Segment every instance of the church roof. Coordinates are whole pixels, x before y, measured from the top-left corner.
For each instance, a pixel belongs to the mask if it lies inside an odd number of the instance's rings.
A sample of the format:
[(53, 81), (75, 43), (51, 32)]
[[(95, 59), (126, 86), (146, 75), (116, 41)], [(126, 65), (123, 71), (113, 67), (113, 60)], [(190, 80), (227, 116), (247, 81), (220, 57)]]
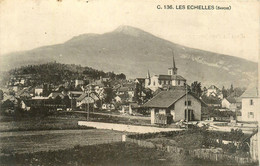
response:
[(159, 80), (181, 80), (186, 81), (186, 79), (179, 75), (158, 75)]

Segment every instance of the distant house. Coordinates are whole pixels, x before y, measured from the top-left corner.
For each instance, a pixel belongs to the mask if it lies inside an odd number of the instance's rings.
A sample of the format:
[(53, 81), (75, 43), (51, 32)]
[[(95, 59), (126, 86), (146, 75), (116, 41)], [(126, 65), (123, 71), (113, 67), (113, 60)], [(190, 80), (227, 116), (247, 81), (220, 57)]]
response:
[(250, 88), (245, 91), (242, 95), (241, 97), (242, 99), (242, 112), (241, 110), (242, 116), (242, 121), (257, 121), (257, 118), (260, 106), (259, 95), (255, 86), (254, 88)]
[(241, 98), (233, 97), (234, 96), (229, 96), (226, 98), (222, 99), (221, 106), (222, 104), (222, 108), (226, 108), (230, 110), (235, 112), (235, 111), (240, 109), (241, 107)]
[(43, 96), (43, 92), (44, 90), (43, 86), (38, 86), (36, 87), (35, 88), (35, 96)]
[(82, 91), (68, 91), (68, 95), (70, 99), (76, 99), (78, 98), (83, 94), (85, 93)]
[(158, 119), (158, 118), (162, 118), (162, 115), (167, 116), (167, 115), (171, 115), (172, 116), (172, 120), (175, 122), (182, 120), (194, 121), (195, 120), (201, 120), (201, 110), (202, 104), (204, 104), (198, 97), (193, 94), (189, 92), (188, 91), (187, 98), (187, 102), (186, 99), (186, 93), (185, 89), (181, 90), (182, 89), (174, 89), (167, 91), (163, 91), (158, 94), (149, 101), (145, 103), (142, 107), (146, 107), (150, 109), (151, 115), (151, 124), (155, 124)]
[(75, 87), (77, 87), (79, 85), (84, 85), (84, 80), (76, 79), (75, 82)]
[(58, 96), (62, 99), (64, 98), (64, 95), (62, 93), (58, 92), (53, 92), (49, 94), (48, 98), (56, 99)]
[(30, 101), (26, 100), (22, 100), (21, 103), (21, 108), (26, 111), (30, 111), (31, 107), (31, 105)]
[(114, 110), (115, 109), (115, 105), (113, 104), (107, 103), (109, 104), (103, 104), (102, 107), (103, 110)]
[(121, 102), (123, 98), (124, 101), (131, 101), (129, 102), (133, 101), (134, 97), (135, 85), (129, 85), (127, 86), (125, 85), (121, 87), (117, 90), (116, 95), (120, 97), (121, 99), (120, 98)]
[(221, 90), (217, 87), (215, 85), (211, 85), (207, 90), (207, 96), (209, 97), (210, 96), (217, 97), (221, 99), (223, 99), (223, 95)]
[(25, 87), (25, 88), (17, 92), (16, 95), (18, 98), (32, 98), (34, 95), (34, 91), (33, 93), (34, 89), (35, 88), (29, 87)]
[(99, 100), (98, 96), (94, 93), (90, 93), (88, 97), (88, 94), (84, 93), (80, 96), (80, 97), (76, 99), (76, 106), (79, 107), (80, 107), (84, 104), (93, 104), (98, 100)]
[(65, 111), (66, 107), (66, 104), (61, 102), (62, 101), (58, 102), (57, 101), (50, 99), (30, 99), (28, 100), (22, 100), (21, 103), (21, 108), (24, 110), (29, 111), (33, 108), (39, 109), (40, 108), (44, 108), (50, 110), (55, 110), (64, 109)]

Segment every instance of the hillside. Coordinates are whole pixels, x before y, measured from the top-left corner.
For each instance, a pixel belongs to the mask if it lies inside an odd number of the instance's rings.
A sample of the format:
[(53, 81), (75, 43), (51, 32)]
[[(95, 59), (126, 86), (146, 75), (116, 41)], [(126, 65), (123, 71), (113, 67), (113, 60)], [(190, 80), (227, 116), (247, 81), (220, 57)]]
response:
[(30, 83), (28, 84), (37, 85), (41, 85), (44, 83), (50, 83), (54, 85), (58, 85), (63, 84), (67, 82), (71, 82), (71, 80), (80, 79), (85, 79), (89, 80), (89, 81), (98, 79), (102, 76), (103, 77), (107, 77), (120, 79), (124, 79), (125, 75), (121, 73), (122, 74), (115, 74), (111, 72), (106, 72), (87, 67), (83, 67), (79, 65), (71, 64), (64, 64), (53, 62), (49, 63), (36, 65), (32, 65), (24, 66), (17, 68), (11, 70), (6, 73), (5, 74), (5, 79), (3, 80), (0, 79), (3, 84), (10, 80), (11, 77), (17, 77), (15, 78), (26, 77), (30, 77)]
[(206, 86), (212, 84), (219, 86), (223, 85), (228, 86), (232, 83), (236, 86), (246, 86), (248, 82), (254, 80), (257, 75), (257, 63), (256, 63), (239, 58), (210, 52), (186, 47), (165, 40), (157, 37), (142, 30), (127, 26), (122, 26), (111, 32), (103, 34), (85, 34), (77, 36), (66, 42), (61, 44), (42, 47), (27, 51), (13, 53), (3, 56), (0, 60), (1, 64), (0, 70), (6, 70), (11, 68), (30, 64), (39, 64), (56, 61), (60, 63), (71, 64), (79, 64), (85, 66), (89, 66), (99, 70), (109, 71), (113, 71), (117, 73), (124, 73), (128, 78), (145, 77), (148, 69), (150, 70), (151, 74), (167, 74), (167, 67), (171, 67), (172, 57), (172, 50), (174, 50), (175, 58), (178, 69), (178, 73), (186, 78), (190, 82), (197, 80), (201, 82)]

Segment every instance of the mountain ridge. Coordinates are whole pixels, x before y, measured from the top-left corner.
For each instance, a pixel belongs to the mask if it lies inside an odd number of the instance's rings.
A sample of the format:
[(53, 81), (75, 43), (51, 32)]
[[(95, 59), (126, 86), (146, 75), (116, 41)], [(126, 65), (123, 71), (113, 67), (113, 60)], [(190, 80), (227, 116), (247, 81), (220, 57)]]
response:
[(215, 83), (216, 84), (228, 86), (232, 83), (238, 84), (239, 86), (244, 85), (249, 81), (254, 81), (256, 76), (257, 68), (257, 63), (245, 59), (192, 48), (180, 45), (155, 36), (154, 35), (134, 27), (126, 26), (121, 26), (113, 31), (102, 34), (82, 34), (74, 37), (64, 43), (41, 47), (26, 51), (7, 54), (3, 60), (4, 64), (1, 68), (6, 68), (14, 66), (21, 66), (29, 64), (39, 64), (54, 61), (67, 64), (73, 63), (91, 67), (107, 71), (123, 72), (129, 77), (145, 77), (148, 69), (155, 74), (167, 74), (167, 68), (171, 66), (172, 58), (172, 49), (174, 52), (175, 59), (179, 74), (184, 76), (189, 82), (197, 80), (202, 82), (207, 85)]

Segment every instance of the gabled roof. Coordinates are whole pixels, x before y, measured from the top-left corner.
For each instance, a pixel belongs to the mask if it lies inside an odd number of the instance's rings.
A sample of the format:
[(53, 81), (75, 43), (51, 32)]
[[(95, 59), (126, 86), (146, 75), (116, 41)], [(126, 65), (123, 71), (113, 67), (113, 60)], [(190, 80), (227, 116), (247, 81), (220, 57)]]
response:
[(235, 97), (231, 95), (226, 98), (225, 99), (230, 103), (240, 103), (241, 101), (241, 97)]
[[(88, 94), (84, 93), (78, 98), (77, 97), (77, 101), (81, 101), (85, 99), (87, 96), (88, 98)], [(90, 93), (90, 95), (89, 96), (96, 101), (97, 100), (99, 99), (95, 93)]]
[(62, 93), (58, 92), (53, 92), (51, 93), (50, 93), (48, 97), (55, 98), (58, 96), (61, 96), (59, 97), (64, 98), (64, 95)]
[[(186, 95), (186, 94), (185, 90), (177, 89), (174, 90), (164, 91), (161, 92), (150, 100), (143, 105), (143, 107), (150, 107), (163, 108), (167, 108), (169, 107), (180, 99)], [(197, 99), (201, 102), (201, 100), (197, 97), (191, 93), (189, 91), (189, 95), (191, 95)]]
[(258, 97), (258, 91), (257, 87), (252, 87), (254, 88), (250, 88), (245, 91), (242, 95), (241, 97), (244, 98), (252, 98), (250, 97), (254, 98)]
[(229, 96), (225, 99), (230, 103), (236, 103), (236, 100), (233, 96)]
[(215, 89), (219, 90), (219, 88), (214, 85), (212, 85), (207, 89)]

